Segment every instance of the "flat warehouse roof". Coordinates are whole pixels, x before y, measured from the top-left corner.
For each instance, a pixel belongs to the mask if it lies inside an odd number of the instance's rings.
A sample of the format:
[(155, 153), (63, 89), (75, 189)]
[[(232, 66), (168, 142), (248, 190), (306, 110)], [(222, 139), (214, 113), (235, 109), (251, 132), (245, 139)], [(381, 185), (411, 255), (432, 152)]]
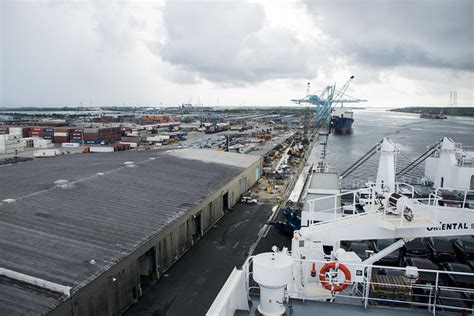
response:
[[(232, 160), (238, 158), (228, 153), (218, 153), (226, 163), (218, 163), (218, 158), (211, 162), (199, 160), (201, 156), (208, 157), (204, 150), (188, 150), (184, 158), (180, 158), (179, 151), (150, 151), (61, 156), (56, 158), (48, 158), (0, 168), (0, 200), (8, 198), (16, 199), (15, 203), (0, 202), (0, 267), (72, 288), (72, 293), (92, 280), (103, 271), (109, 268), (182, 215), (191, 207), (197, 205), (257, 161), (259, 157), (239, 155), (237, 166), (232, 165)], [(54, 181), (62, 179), (71, 181), (63, 187), (55, 186)], [(0, 315), (5, 311), (1, 303), (7, 294), (0, 290)], [(134, 161), (133, 167), (124, 166), (125, 161)], [(6, 286), (0, 278), (0, 288)]]

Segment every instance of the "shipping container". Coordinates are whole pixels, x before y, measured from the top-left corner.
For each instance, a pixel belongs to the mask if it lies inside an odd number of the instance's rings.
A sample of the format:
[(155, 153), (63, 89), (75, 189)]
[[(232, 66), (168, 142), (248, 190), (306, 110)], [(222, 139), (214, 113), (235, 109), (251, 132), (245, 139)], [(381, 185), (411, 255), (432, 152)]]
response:
[(48, 150), (39, 150), (34, 152), (34, 157), (52, 157), (56, 156), (60, 154), (60, 151), (55, 149), (50, 149)]
[(90, 148), (90, 152), (95, 153), (93, 152), (97, 153), (114, 152), (114, 147), (106, 146), (93, 146), (91, 147)]
[(56, 143), (66, 143), (70, 141), (70, 138), (68, 137), (59, 136), (55, 136), (53, 139), (53, 142)]
[(84, 129), (83, 131), (85, 134), (88, 133), (98, 133), (99, 131), (99, 129), (93, 128), (86, 128), (88, 129)]
[(62, 143), (62, 147), (68, 148), (71, 147), (78, 147), (81, 145), (78, 143), (68, 143), (64, 142), (66, 143)]

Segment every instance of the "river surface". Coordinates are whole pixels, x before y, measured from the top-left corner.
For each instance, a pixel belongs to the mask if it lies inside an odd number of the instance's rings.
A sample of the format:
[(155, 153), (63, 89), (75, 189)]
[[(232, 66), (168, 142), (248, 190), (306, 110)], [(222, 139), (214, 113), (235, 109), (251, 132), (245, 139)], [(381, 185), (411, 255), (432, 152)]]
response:
[[(330, 171), (341, 173), (356, 161), (384, 137), (389, 137), (400, 151), (396, 156), (397, 171), (418, 157), (445, 136), (450, 138), (457, 143), (460, 143), (470, 151), (474, 151), (474, 118), (450, 116), (447, 120), (420, 119), (418, 114), (390, 112), (383, 109), (368, 109), (364, 110), (354, 110), (354, 121), (352, 135), (329, 135), (326, 160), (329, 165)], [(379, 157), (377, 153), (343, 181), (343, 187), (351, 187), (367, 180), (375, 180)], [(414, 171), (407, 175), (413, 179), (419, 178), (423, 173), (425, 163), (421, 163)]]

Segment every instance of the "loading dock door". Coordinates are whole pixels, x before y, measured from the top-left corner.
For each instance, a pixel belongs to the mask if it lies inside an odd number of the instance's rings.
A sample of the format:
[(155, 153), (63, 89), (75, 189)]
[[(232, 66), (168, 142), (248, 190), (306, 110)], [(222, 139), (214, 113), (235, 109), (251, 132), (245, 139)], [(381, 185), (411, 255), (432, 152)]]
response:
[(193, 216), (192, 233), (192, 237), (193, 243), (202, 236), (202, 223), (201, 217), (202, 219), (202, 213), (200, 212)]
[(247, 177), (242, 177), (244, 178), (241, 178), (240, 182), (241, 190), (241, 194), (243, 194), (247, 191), (248, 185), (247, 181)]
[(138, 263), (140, 279), (140, 283), (143, 290), (151, 285), (152, 285), (155, 278), (155, 273), (157, 268), (156, 261), (156, 253), (155, 248), (152, 248), (145, 253), (145, 254), (138, 258)]
[(229, 203), (228, 199), (229, 201), (228, 197), (229, 195), (227, 191), (223, 196), (223, 211), (227, 211), (228, 209), (228, 201)]

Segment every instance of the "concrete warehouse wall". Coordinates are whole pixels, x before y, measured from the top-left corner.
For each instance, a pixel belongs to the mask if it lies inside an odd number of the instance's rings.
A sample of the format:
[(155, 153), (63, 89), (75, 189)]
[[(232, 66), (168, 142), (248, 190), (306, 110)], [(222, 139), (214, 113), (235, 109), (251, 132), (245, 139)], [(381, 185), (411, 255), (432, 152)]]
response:
[(218, 191), (204, 200), (197, 206), (190, 209), (187, 213), (147, 241), (131, 254), (120, 261), (115, 263), (109, 268), (50, 312), (49, 315), (87, 315), (91, 316), (98, 315), (118, 315), (139, 298), (146, 287), (153, 279), (160, 278), (166, 270), (170, 268), (191, 246), (225, 214), (225, 207), (224, 202), (227, 195), (227, 208), (234, 206), (238, 201), (241, 195), (258, 181), (257, 174), (259, 178), (263, 167), (261, 158), (260, 160), (224, 186)]

